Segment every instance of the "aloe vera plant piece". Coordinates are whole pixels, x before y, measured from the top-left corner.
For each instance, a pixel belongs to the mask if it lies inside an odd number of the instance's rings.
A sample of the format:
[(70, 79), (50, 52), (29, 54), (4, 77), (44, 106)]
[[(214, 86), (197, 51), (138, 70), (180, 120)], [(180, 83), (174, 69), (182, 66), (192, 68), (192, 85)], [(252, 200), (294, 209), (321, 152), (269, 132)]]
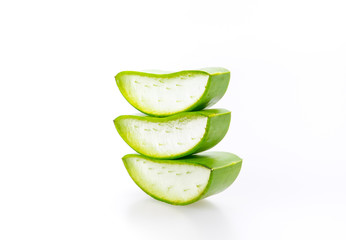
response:
[(167, 159), (172, 159), (181, 157), (206, 150), (211, 148), (221, 141), (227, 132), (230, 124), (231, 116), (231, 112), (225, 109), (210, 109), (194, 112), (187, 112), (178, 114), (163, 118), (144, 116), (123, 115), (115, 119), (114, 123), (119, 134), (129, 146), (139, 153), (149, 157)]
[(120, 72), (115, 76), (116, 82), (122, 94), (130, 104), (140, 111), (149, 115), (156, 116), (167, 116), (181, 112), (202, 110), (213, 105), (220, 100), (227, 90), (230, 78), (230, 73), (227, 69), (221, 68), (205, 68), (200, 70), (192, 70), (169, 73), (162, 73), (127, 71)]
[(241, 169), (242, 161), (239, 157), (231, 153), (223, 152), (209, 152), (207, 153), (193, 155), (176, 160), (167, 160), (155, 159), (135, 154), (130, 154), (123, 157), (124, 164), (129, 174), (136, 184), (145, 192), (149, 195), (158, 200), (177, 205), (186, 205), (220, 192), (224, 190), (232, 184), (237, 177)]

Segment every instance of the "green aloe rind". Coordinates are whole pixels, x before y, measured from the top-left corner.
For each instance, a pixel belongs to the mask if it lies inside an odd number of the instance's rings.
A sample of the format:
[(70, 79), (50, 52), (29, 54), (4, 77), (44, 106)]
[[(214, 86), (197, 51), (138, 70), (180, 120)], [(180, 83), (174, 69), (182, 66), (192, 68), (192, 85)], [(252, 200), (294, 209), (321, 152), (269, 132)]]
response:
[(221, 141), (228, 131), (231, 119), (231, 112), (225, 109), (210, 109), (194, 112), (187, 112), (181, 113), (167, 117), (161, 118), (146, 116), (126, 115), (120, 116), (114, 120), (115, 127), (120, 135), (127, 144), (137, 152), (148, 157), (166, 159), (175, 159), (210, 149)]
[(225, 93), (229, 84), (230, 78), (230, 71), (224, 68), (205, 68), (198, 70), (189, 70), (177, 72), (165, 73), (144, 72), (132, 71), (124, 71), (119, 73), (115, 76), (116, 82), (120, 91), (125, 98), (133, 107), (146, 114), (159, 117), (172, 115), (177, 113), (189, 111), (197, 111), (213, 105), (221, 99)]
[(208, 152), (206, 153), (193, 155), (176, 160), (170, 160), (156, 159), (134, 154), (129, 154), (123, 157), (123, 162), (129, 174), (135, 183), (146, 193), (156, 199), (170, 204), (179, 205), (185, 205), (190, 204), (199, 200), (218, 193), (229, 187), (236, 179), (240, 171), (242, 163), (242, 159), (232, 153), (222, 152)]

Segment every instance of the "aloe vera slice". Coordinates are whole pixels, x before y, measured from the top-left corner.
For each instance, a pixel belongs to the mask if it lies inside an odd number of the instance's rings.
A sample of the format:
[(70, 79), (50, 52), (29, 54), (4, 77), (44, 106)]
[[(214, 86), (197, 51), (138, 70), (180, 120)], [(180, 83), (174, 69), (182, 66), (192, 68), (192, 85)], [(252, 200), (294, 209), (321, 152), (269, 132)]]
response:
[(169, 73), (153, 73), (153, 71), (147, 72), (125, 71), (119, 73), (115, 76), (116, 82), (122, 94), (130, 104), (140, 111), (149, 115), (158, 116), (166, 116), (186, 111), (193, 111), (200, 110), (213, 105), (220, 100), (227, 90), (230, 78), (230, 73), (227, 69), (221, 68), (206, 68), (199, 70), (192, 70)]
[(172, 159), (189, 155), (198, 152), (204, 151), (214, 146), (222, 140), (228, 130), (231, 118), (231, 112), (225, 109), (211, 109), (194, 112), (185, 112), (163, 118), (144, 116), (124, 115), (113, 120), (117, 130), (126, 143), (136, 151), (146, 156), (155, 158)]
[(134, 154), (130, 154), (123, 157), (124, 164), (129, 174), (136, 184), (145, 192), (149, 195), (158, 200), (177, 205), (186, 205), (220, 192), (224, 190), (232, 184), (237, 177), (241, 169), (242, 161), (239, 157), (231, 153), (223, 152), (210, 152), (206, 153), (193, 155), (177, 160), (165, 160), (149, 158), (141, 155)]

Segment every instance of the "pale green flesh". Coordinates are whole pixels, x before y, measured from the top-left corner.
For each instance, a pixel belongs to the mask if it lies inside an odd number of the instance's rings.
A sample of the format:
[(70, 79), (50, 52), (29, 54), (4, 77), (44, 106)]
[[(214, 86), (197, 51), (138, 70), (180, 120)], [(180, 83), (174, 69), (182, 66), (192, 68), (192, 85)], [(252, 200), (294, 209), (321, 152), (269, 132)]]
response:
[(170, 78), (160, 77), (151, 77), (136, 75), (125, 75), (123, 78), (123, 86), (122, 90), (129, 100), (130, 98), (132, 103), (144, 112), (162, 115), (167, 115), (173, 113), (182, 111), (192, 105), (201, 98), (205, 90), (208, 80), (208, 74), (187, 74)]
[(154, 159), (134, 154), (130, 154), (123, 157), (123, 161), (129, 174), (136, 184), (145, 192), (156, 199), (172, 204), (185, 205), (217, 193), (222, 191), (232, 184), (240, 170), (242, 160), (233, 154), (222, 152), (211, 152), (207, 153), (194, 155), (177, 160), (166, 160)]
[(159, 157), (163, 157), (185, 152), (197, 145), (205, 133), (205, 129), (207, 124), (207, 117), (203, 116), (198, 116), (191, 118), (185, 118), (177, 120), (172, 120), (165, 123), (158, 123), (140, 120), (138, 119), (130, 119), (124, 120), (129, 133), (127, 136), (127, 140), (131, 145), (135, 147), (137, 151), (146, 155)]
[(141, 188), (167, 201), (178, 202), (188, 202), (200, 195), (204, 190), (208, 182), (211, 170), (201, 166), (190, 164), (157, 163), (140, 157), (132, 157), (127, 159), (127, 165), (133, 179), (137, 182), (141, 184)]
[[(172, 159), (188, 155), (199, 151), (200, 149), (205, 150), (212, 147), (220, 141), (226, 133), (229, 125), (230, 117), (230, 112), (226, 110), (213, 110), (211, 109), (198, 112), (184, 113), (170, 117), (164, 118), (145, 117), (135, 116), (119, 116), (114, 122), (117, 129), (122, 138), (137, 152), (150, 157)], [(210, 123), (210, 118), (219, 118), (223, 121), (215, 123)], [(215, 126), (223, 131), (214, 130), (207, 131)]]

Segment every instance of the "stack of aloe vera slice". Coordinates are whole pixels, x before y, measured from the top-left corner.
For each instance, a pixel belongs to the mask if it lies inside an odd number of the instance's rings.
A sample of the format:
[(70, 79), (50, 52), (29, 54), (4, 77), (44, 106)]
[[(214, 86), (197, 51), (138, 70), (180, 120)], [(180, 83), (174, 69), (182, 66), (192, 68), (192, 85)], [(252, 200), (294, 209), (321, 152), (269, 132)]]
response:
[(228, 131), (231, 119), (231, 112), (225, 109), (202, 109), (212, 106), (222, 98), (226, 91), (230, 80), (230, 72), (223, 68), (203, 68), (205, 69), (174, 72), (147, 72), (125, 71), (118, 73), (115, 77), (119, 89), (128, 102), (134, 107), (146, 115), (124, 115), (117, 117), (114, 121), (116, 129), (125, 142), (139, 154), (129, 154), (123, 157), (124, 164), (129, 174), (136, 184), (146, 193), (158, 200), (177, 205), (186, 205), (222, 191), (232, 184), (240, 172), (242, 161), (238, 156), (227, 152), (214, 152), (200, 153), (213, 147), (221, 141)]

